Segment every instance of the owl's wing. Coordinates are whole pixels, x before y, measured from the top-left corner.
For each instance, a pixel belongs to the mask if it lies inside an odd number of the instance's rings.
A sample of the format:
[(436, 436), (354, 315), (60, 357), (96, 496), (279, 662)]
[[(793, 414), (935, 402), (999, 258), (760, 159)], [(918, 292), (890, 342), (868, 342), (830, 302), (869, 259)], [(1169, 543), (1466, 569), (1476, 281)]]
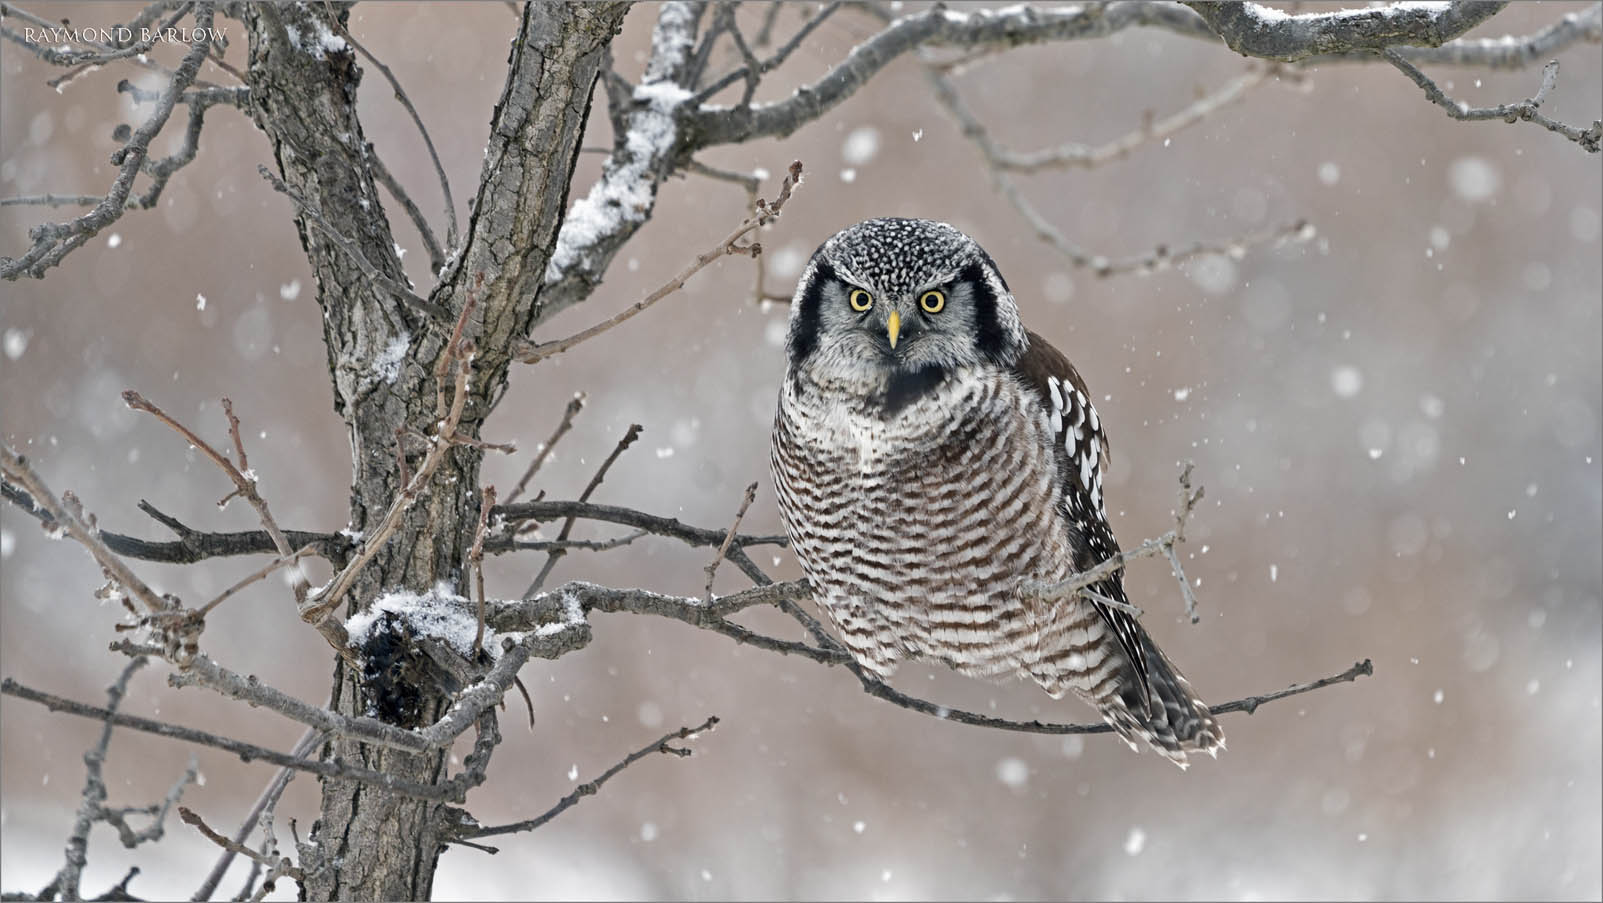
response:
[[(1120, 552), (1107, 520), (1102, 490), (1103, 472), (1109, 460), (1108, 441), (1083, 379), (1064, 355), (1037, 334), (1029, 332), (1029, 348), (1015, 366), (1015, 375), (1034, 391), (1046, 411), (1054, 437), (1055, 452), (1077, 568), (1084, 572)], [(1139, 678), (1144, 709), (1150, 705), (1149, 665), (1143, 631), (1130, 614), (1091, 599), (1091, 604), (1113, 631)], [(1121, 569), (1089, 588), (1120, 603), (1126, 602)]]

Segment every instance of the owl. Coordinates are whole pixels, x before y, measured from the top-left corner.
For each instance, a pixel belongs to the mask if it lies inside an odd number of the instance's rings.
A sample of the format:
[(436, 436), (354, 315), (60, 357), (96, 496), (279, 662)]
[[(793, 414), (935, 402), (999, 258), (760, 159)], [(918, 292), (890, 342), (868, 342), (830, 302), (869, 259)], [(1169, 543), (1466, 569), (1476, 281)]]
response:
[[(835, 234), (815, 252), (801, 277), (792, 302), (786, 342), (788, 361), (772, 434), (771, 463), (781, 517), (817, 601), (858, 664), (883, 680), (905, 659), (935, 659), (970, 677), (1032, 679), (1055, 699), (1071, 691), (1092, 705), (1135, 750), (1137, 737), (1183, 768), (1188, 750), (1217, 754), (1225, 739), (1208, 708), (1133, 616), (1080, 595), (1054, 599), (1039, 589), (1097, 565), (1120, 550), (1105, 517), (1103, 474), (1108, 462), (1108, 441), (1085, 383), (1064, 355), (1023, 325), (1015, 300), (992, 258), (973, 240), (947, 223), (888, 217), (866, 221)], [(1090, 588), (1108, 600), (1127, 601), (1120, 570)]]

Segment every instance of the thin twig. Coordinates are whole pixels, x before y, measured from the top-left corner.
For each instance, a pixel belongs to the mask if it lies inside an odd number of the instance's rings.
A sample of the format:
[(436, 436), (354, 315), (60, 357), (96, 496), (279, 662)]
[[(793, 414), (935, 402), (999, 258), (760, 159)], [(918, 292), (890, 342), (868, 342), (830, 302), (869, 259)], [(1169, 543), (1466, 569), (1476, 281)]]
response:
[(550, 437), (540, 448), (526, 470), (514, 486), (503, 504), (511, 504), (521, 497), (529, 483), (549, 456), (557, 443), (571, 428), (574, 419), (582, 410), (587, 398), (581, 391), (573, 397), (566, 406), (562, 419)]
[[(587, 502), (590, 496), (604, 479), (607, 472), (620, 455), (630, 447), (638, 437), (642, 428), (639, 424), (631, 424), (623, 437), (599, 467), (581, 495), (579, 503)], [(557, 563), (566, 553), (566, 549), (560, 545), (549, 551), (547, 559), (541, 570), (523, 594), (525, 598), (534, 595), (538, 591)], [(567, 518), (557, 538), (558, 543), (567, 541), (578, 516), (574, 515)]]
[(1149, 119), (1140, 127), (1115, 140), (1096, 146), (1072, 143), (1028, 153), (1012, 152), (992, 142), (988, 136), (969, 135), (985, 152), (996, 167), (1023, 173), (1032, 173), (1055, 168), (1092, 168), (1125, 157), (1144, 144), (1168, 138), (1188, 127), (1202, 121), (1214, 112), (1245, 97), (1249, 90), (1282, 73), (1282, 68), (1275, 64), (1255, 65), (1244, 74), (1234, 79), (1216, 92), (1202, 96), (1178, 112), (1155, 122)]
[(687, 758), (692, 752), (688, 749), (671, 745), (673, 740), (694, 740), (701, 734), (711, 730), (720, 722), (716, 716), (712, 716), (696, 727), (682, 727), (631, 753), (593, 780), (579, 786), (550, 809), (535, 818), (498, 826), (471, 828), (459, 831), (458, 838), (476, 838), (536, 830), (579, 802), (583, 797), (595, 795), (606, 782), (632, 764), (653, 754), (664, 754)]
[(1541, 83), (1536, 94), (1527, 100), (1493, 107), (1473, 108), (1462, 102), (1451, 99), (1424, 73), (1394, 50), (1388, 48), (1381, 53), (1389, 62), (1422, 88), (1431, 101), (1445, 110), (1451, 119), (1466, 121), (1501, 119), (1506, 122), (1531, 121), (1578, 144), (1589, 153), (1598, 153), (1603, 142), (1603, 120), (1595, 120), (1589, 128), (1582, 130), (1550, 118), (1541, 113), (1539, 108), (1556, 84), (1559, 62), (1555, 58), (1544, 66)]
[(85, 754), (86, 776), (82, 797), (73, 828), (67, 839), (64, 864), (52, 883), (61, 893), (63, 899), (78, 900), (82, 872), (87, 864), (88, 835), (95, 821), (99, 821), (107, 794), (102, 774), (102, 770), (114, 727), (114, 719), (135, 672), (149, 662), (143, 657), (130, 661), (107, 691), (106, 715), (98, 742)]
[(513, 540), (508, 548), (523, 551), (549, 551), (555, 549), (594, 551), (607, 551), (629, 545), (635, 541), (650, 534), (648, 530), (638, 529), (627, 534), (608, 540), (523, 541)]
[(375, 179), (386, 188), (405, 211), (419, 233), (429, 257), (431, 272), (438, 274), (445, 264), (445, 253), (426, 218), (405, 189), (382, 161), (370, 141), (366, 146), (366, 157)]
[[(341, 36), (380, 70), (392, 87), (394, 95), (407, 111), (420, 133), (425, 144), (441, 186), (447, 220), (446, 246), (451, 249), (457, 245), (458, 227), (452, 194), (447, 176), (431, 137), (415, 107), (389, 67), (359, 43), (343, 24), (336, 20), (335, 26)], [(434, 270), (438, 271), (439, 267), (435, 265)]]
[[(0, 278), (15, 279), (23, 275), (41, 279), (46, 270), (59, 264), (63, 258), (122, 215), (135, 178), (145, 164), (150, 143), (165, 125), (186, 89), (194, 82), (200, 65), (207, 56), (213, 19), (213, 3), (202, 2), (195, 5), (194, 32), (198, 37), (184, 57), (152, 114), (138, 129), (132, 131), (126, 143), (112, 154), (111, 161), (119, 171), (109, 191), (93, 210), (67, 223), (44, 224), (30, 229), (31, 247), (21, 258), (0, 257)], [(5, 3), (6, 14), (20, 14), (20, 9)], [(9, 29), (0, 29), (8, 37), (16, 37)]]
[[(235, 842), (242, 843), (251, 834), (260, 818), (274, 806), (295, 773), (291, 768), (281, 768), (279, 772), (267, 783), (233, 837)], [(217, 887), (236, 855), (231, 851), (225, 851), (219, 858), (203, 883), (191, 897), (192, 901), (205, 901), (213, 899)], [(329, 734), (308, 727), (291, 750), (291, 755), (298, 758), (305, 757), (324, 742)], [(253, 882), (252, 878), (247, 884), (247, 889)]]
[(705, 587), (707, 603), (713, 602), (713, 585), (718, 566), (724, 559), (737, 535), (740, 523), (755, 497), (758, 483), (753, 481), (745, 490), (743, 499), (729, 529), (714, 558), (705, 569), (707, 576)]
[[(277, 570), (288, 565), (297, 564), (300, 559), (314, 553), (316, 546), (309, 543), (288, 556), (277, 558), (225, 590), (215, 598), (195, 610), (199, 615), (204, 616), (228, 598), (242, 589), (268, 576)], [(304, 575), (297, 575), (297, 581), (305, 581)]]
[[(499, 506), (491, 514), (509, 523), (533, 520), (546, 521), (570, 517), (616, 524), (645, 530), (652, 534), (677, 539), (694, 547), (715, 547), (723, 541), (725, 531), (685, 524), (677, 519), (663, 517), (624, 507), (565, 500), (540, 500)], [(756, 545), (787, 545), (789, 541), (783, 534), (761, 535), (742, 534), (734, 540), (733, 549)], [(503, 551), (511, 548), (509, 539), (492, 539), (487, 541), (487, 551)]]
[[(215, 831), (194, 811), (186, 807), (179, 807), (180, 818), (186, 823), (196, 828), (206, 839), (232, 853), (245, 856), (271, 868), (282, 864), (242, 844)], [(299, 868), (289, 867), (285, 873), (299, 881), (304, 881), (305, 875)]]
[(803, 165), (798, 161), (792, 163), (776, 200), (759, 204), (758, 212), (742, 220), (741, 224), (715, 247), (699, 255), (674, 277), (642, 299), (611, 318), (563, 339), (541, 343), (522, 342), (517, 353), (517, 359), (524, 363), (535, 363), (566, 351), (583, 342), (607, 331), (638, 314), (681, 287), (696, 273), (715, 260), (730, 254), (749, 253), (754, 256), (761, 251), (759, 244), (739, 245), (739, 241), (774, 220), (800, 181)]
[[(256, 511), (263, 526), (272, 538), (276, 549), (281, 557), (289, 558), (295, 555), (286, 537), (275, 521), (266, 502), (258, 492), (255, 475), (249, 471), (243, 443), (239, 431), (239, 421), (233, 412), (231, 401), (225, 397), (221, 400), (229, 425), (229, 432), (240, 460), (237, 466), (193, 432), (135, 390), (123, 391), (123, 401), (132, 409), (149, 413), (177, 432), (193, 446), (213, 461), (235, 485), (235, 491), (218, 503), (220, 507), (236, 494), (246, 499)], [(293, 575), (292, 586), (297, 603), (304, 602), (309, 588), (309, 581), (298, 567)]]
[(97, 562), (118, 585), (140, 600), (149, 614), (170, 610), (170, 604), (157, 594), (102, 542), (98, 530), (87, 524), (62, 504), (24, 458), (7, 446), (0, 445), (0, 469), (6, 479), (18, 485), (29, 494), (33, 511), (42, 511), (50, 518), (43, 522), (49, 529), (62, 529), (87, 549)]
[[(756, 72), (752, 72), (753, 60), (749, 51), (742, 53), (747, 63), (742, 68), (728, 73), (697, 93), (692, 102), (692, 108), (698, 107), (735, 82), (743, 79), (747, 81), (747, 88), (740, 105), (744, 107), (749, 106), (757, 79), (780, 66), (803, 41), (841, 6), (841, 2), (830, 2), (822, 7), (780, 48), (772, 56), (758, 64)], [(769, 29), (765, 28), (758, 37), (763, 38)], [(758, 40), (758, 47), (767, 41)]]
[(1206, 254), (1223, 254), (1235, 256), (1243, 249), (1261, 244), (1291, 240), (1306, 241), (1314, 236), (1313, 228), (1303, 220), (1258, 230), (1223, 241), (1195, 242), (1177, 249), (1162, 244), (1149, 252), (1122, 258), (1111, 258), (1084, 248), (1071, 241), (1046, 220), (996, 161), (1003, 153), (991, 141), (986, 130), (960, 97), (948, 76), (932, 65), (926, 64), (926, 74), (937, 98), (959, 125), (961, 130), (982, 149), (996, 186), (1042, 240), (1065, 257), (1073, 266), (1088, 268), (1100, 277), (1133, 272), (1147, 273), (1170, 267)]
[[(692, 158), (686, 165), (687, 171), (710, 178), (735, 184), (743, 188), (747, 196), (747, 208), (749, 213), (754, 214), (758, 211), (760, 180), (757, 175), (732, 171), (706, 165)], [(753, 293), (753, 301), (759, 304), (771, 296), (765, 291), (766, 275), (766, 255), (756, 254), (753, 259), (754, 272)], [(783, 299), (789, 300), (788, 296)]]
[(331, 778), (342, 778), (380, 787), (388, 791), (420, 799), (444, 802), (461, 802), (463, 791), (454, 785), (426, 785), (399, 779), (392, 775), (342, 762), (329, 762), (286, 755), (274, 750), (200, 730), (106, 710), (40, 691), (6, 678), (0, 684), (0, 693), (42, 704), (51, 710), (113, 723), (117, 726), (225, 750), (240, 756), (243, 761), (258, 760)]
[[(670, 596), (639, 589), (619, 589), (574, 581), (534, 598), (502, 604), (491, 614), (490, 621), (498, 630), (530, 630), (547, 621), (569, 601), (576, 601), (585, 612), (631, 613), (665, 617), (728, 636), (738, 642), (781, 653), (797, 655), (825, 665), (840, 665), (852, 673), (870, 696), (922, 714), (972, 726), (1039, 734), (1092, 734), (1114, 730), (1105, 723), (1087, 724), (1016, 721), (953, 708), (907, 695), (869, 674), (819, 623), (795, 603), (809, 594), (805, 583), (768, 584), (727, 596), (710, 605), (699, 599)], [(729, 621), (726, 616), (759, 605), (774, 605), (808, 629), (819, 645), (815, 646), (760, 634)], [(1366, 660), (1337, 675), (1261, 696), (1252, 696), (1210, 708), (1213, 713), (1253, 712), (1258, 705), (1372, 674), (1372, 665)]]

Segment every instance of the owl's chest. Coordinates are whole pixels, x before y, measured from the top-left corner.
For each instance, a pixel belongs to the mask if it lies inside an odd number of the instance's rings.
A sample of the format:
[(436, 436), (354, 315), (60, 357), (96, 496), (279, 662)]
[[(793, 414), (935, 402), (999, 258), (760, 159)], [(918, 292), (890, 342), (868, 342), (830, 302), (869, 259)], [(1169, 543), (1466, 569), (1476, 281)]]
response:
[(808, 468), (828, 471), (861, 486), (884, 481), (918, 482), (918, 475), (948, 470), (953, 464), (952, 446), (955, 442), (991, 439), (963, 426), (985, 420), (982, 408), (995, 401), (993, 392), (974, 378), (953, 377), (948, 383), (917, 402), (891, 413), (862, 397), (814, 389), (810, 392), (789, 391), (782, 401), (782, 415), (788, 418), (800, 458)]

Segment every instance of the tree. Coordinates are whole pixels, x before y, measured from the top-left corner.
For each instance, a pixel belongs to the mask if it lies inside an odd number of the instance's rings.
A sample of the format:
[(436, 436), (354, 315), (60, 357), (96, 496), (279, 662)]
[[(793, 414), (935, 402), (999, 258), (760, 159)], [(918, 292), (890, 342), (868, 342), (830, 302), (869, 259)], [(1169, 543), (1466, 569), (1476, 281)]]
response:
[[(209, 110), (237, 106), (260, 133), (261, 176), (288, 200), (315, 289), (335, 409), (350, 438), (349, 521), (345, 531), (282, 530), (270, 507), (280, 490), (250, 469), (249, 413), (223, 403), (228, 442), (207, 442), (208, 427), (168, 412), (153, 389), (125, 393), (128, 407), (164, 422), (225, 473), (260, 525), (231, 533), (196, 527), (145, 504), (143, 510), (179, 538), (164, 542), (102, 530), (76, 497), (53, 491), (35, 467), (49, 452), (4, 451), (5, 493), (17, 510), (87, 548), (108, 579), (100, 594), (125, 607), (130, 634), (116, 648), (133, 659), (105, 708), (71, 702), (7, 679), (5, 692), (105, 722), (62, 871), (38, 897), (77, 898), (90, 826), (104, 820), (124, 830), (128, 813), (107, 808), (99, 764), (114, 725), (175, 735), (175, 727), (115, 712), (135, 667), (152, 659), (169, 664), (175, 686), (199, 685), (306, 725), (307, 737), (288, 755), (209, 733), (182, 736), (320, 777), (319, 818), (290, 856), (273, 837), (274, 784), (231, 840), (185, 808), (183, 819), (275, 880), (290, 877), (312, 898), (427, 899), (442, 849), (541, 825), (631, 763), (657, 752), (677, 753), (715, 718), (650, 742), (537, 818), (486, 828), (468, 815), (469, 791), (486, 780), (504, 729), (497, 711), (529, 658), (564, 658), (591, 643), (598, 611), (661, 615), (759, 647), (850, 670), (870, 695), (949, 720), (1044, 733), (1100, 732), (1101, 726), (1050, 724), (964, 712), (893, 689), (858, 671), (808, 611), (804, 583), (775, 583), (748, 550), (784, 544), (778, 536), (739, 532), (753, 494), (749, 489), (730, 527), (694, 527), (650, 512), (591, 502), (592, 493), (639, 433), (629, 429), (575, 500), (522, 499), (538, 467), (580, 410), (575, 403), (511, 492), (500, 494), (481, 477), (486, 456), (513, 451), (498, 439), (495, 417), (518, 367), (542, 364), (653, 305), (723, 256), (761, 254), (761, 231), (812, 190), (796, 165), (778, 179), (725, 171), (696, 159), (708, 149), (787, 135), (821, 119), (900, 59), (914, 59), (934, 95), (978, 150), (999, 190), (1048, 247), (1093, 276), (1148, 272), (1312, 237), (1303, 220), (1121, 258), (1074, 245), (1015, 180), (1046, 167), (1094, 166), (1178, 133), (1266, 80), (1294, 81), (1338, 61), (1394, 67), (1396, 91), (1417, 89), (1454, 119), (1520, 122), (1532, 141), (1571, 142), (1595, 154), (1603, 123), (1578, 128), (1548, 115), (1559, 68), (1549, 63), (1530, 99), (1474, 109), (1452, 98), (1420, 66), (1526, 67), (1601, 33), (1595, 4), (1515, 41), (1462, 37), (1507, 5), (1472, 2), (1286, 16), (1251, 5), (1123, 2), (1094, 7), (899, 10), (877, 4), (830, 4), (798, 14), (726, 4), (670, 3), (633, 13), (654, 20), (644, 65), (629, 65), (614, 49), (629, 3), (531, 4), (518, 8), (504, 79), (466, 218), (458, 225), (447, 173), (428, 144), (446, 202), (444, 237), (378, 157), (358, 112), (358, 83), (380, 76), (419, 122), (395, 73), (366, 50), (345, 5), (159, 3), (140, 9), (124, 28), (69, 27), (7, 4), (5, 38), (60, 71), (63, 86), (101, 67), (136, 66), (157, 74), (158, 88), (118, 84), (148, 115), (116, 133), (115, 178), (104, 194), (12, 197), (8, 205), (89, 209), (81, 215), (34, 226), (17, 257), (0, 260), (0, 276), (44, 280), (113, 223), (132, 230), (197, 155)], [(982, 106), (959, 93), (957, 71), (1019, 46), (1111, 38), (1145, 27), (1231, 49), (1258, 62), (1236, 81), (1107, 145), (1017, 154), (993, 139)], [(208, 618), (233, 590), (199, 603), (158, 592), (132, 561), (193, 563), (243, 554), (272, 556), (248, 581), (285, 570), (299, 617), (325, 640), (334, 673), (327, 707), (303, 702), (209, 654)], [(639, 303), (562, 339), (543, 338), (558, 313), (587, 304), (652, 214), (661, 186), (681, 172), (739, 183), (750, 198), (747, 216), (734, 226), (687, 223), (708, 249)], [(610, 522), (712, 552), (701, 598), (576, 581), (543, 590), (557, 561), (591, 541), (572, 538), (580, 521)], [(757, 92), (821, 27), (847, 19), (866, 36), (823, 75), (774, 100), (756, 103)], [(548, 555), (518, 599), (486, 597), (482, 558), (534, 550)], [(1198, 496), (1184, 475), (1174, 528), (1124, 557), (1164, 556), (1193, 611), (1192, 587), (1177, 551)], [(411, 218), (429, 257), (427, 289), (412, 287), (379, 187)], [(613, 133), (600, 174), (582, 197), (575, 182), (587, 127)], [(798, 640), (735, 622), (733, 616), (768, 606), (804, 628)], [(1219, 707), (1250, 712), (1264, 701), (1371, 673), (1367, 660), (1334, 676)], [(742, 571), (753, 588), (715, 597), (713, 583), (723, 561)], [(301, 564), (313, 556), (329, 562), (331, 578), (314, 589)], [(176, 151), (157, 157), (155, 139), (179, 134), (178, 107), (188, 112)], [(182, 28), (171, 67), (150, 54)], [(562, 523), (555, 537), (526, 538), (526, 525)], [(472, 728), (472, 746), (457, 767), (450, 750)], [(224, 47), (223, 23), (245, 39)], [(177, 806), (182, 780), (156, 814)], [(590, 109), (599, 82), (607, 110)], [(756, 296), (769, 292), (759, 262)]]

